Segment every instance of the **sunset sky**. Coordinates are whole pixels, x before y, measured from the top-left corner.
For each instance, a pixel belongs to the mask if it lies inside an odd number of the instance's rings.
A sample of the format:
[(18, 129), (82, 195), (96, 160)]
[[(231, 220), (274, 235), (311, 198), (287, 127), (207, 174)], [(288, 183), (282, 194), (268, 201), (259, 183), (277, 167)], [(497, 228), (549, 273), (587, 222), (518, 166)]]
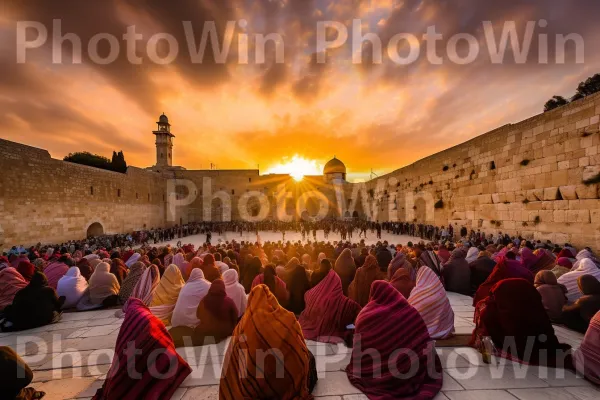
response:
[[(600, 2), (596, 0), (519, 0), (497, 1), (467, 0), (195, 0), (134, 0), (76, 1), (21, 0), (8, 2), (0, 16), (0, 113), (3, 126), (0, 137), (49, 150), (56, 159), (72, 152), (84, 150), (110, 157), (113, 150), (124, 150), (128, 164), (143, 167), (155, 164), (153, 129), (160, 113), (167, 113), (175, 136), (174, 163), (190, 169), (207, 169), (212, 162), (222, 169), (260, 167), (262, 173), (297, 156), (319, 167), (334, 156), (344, 161), (352, 179), (366, 178), (371, 169), (380, 175), (508, 123), (516, 122), (542, 112), (545, 101), (554, 95), (572, 96), (579, 82), (600, 71)], [(394, 34), (409, 33), (421, 37), (432, 24), (445, 38), (438, 46), (445, 64), (431, 65), (424, 54), (410, 66), (397, 65), (384, 56), (383, 64), (374, 64), (366, 48), (361, 65), (353, 65), (350, 43), (329, 53), (325, 64), (315, 63), (317, 22), (336, 21), (350, 27), (352, 19), (360, 19), (365, 33), (377, 33), (385, 45)], [(247, 20), (246, 30), (238, 27), (237, 34), (278, 33), (284, 38), (285, 63), (273, 63), (274, 47), (267, 48), (267, 63), (239, 63), (237, 39), (226, 64), (215, 64), (212, 52), (207, 52), (202, 63), (191, 63), (182, 21), (191, 21), (198, 39), (206, 21), (215, 21), (218, 30), (223, 33), (227, 21)], [(528, 63), (517, 65), (509, 52), (503, 65), (492, 65), (485, 44), (482, 21), (491, 21), (500, 30), (506, 21), (515, 21), (522, 33), (527, 21), (547, 20), (547, 28), (537, 28)], [(52, 63), (52, 38), (41, 48), (28, 50), (26, 64), (17, 64), (17, 21), (38, 21), (52, 34), (52, 19), (62, 20), (62, 33), (77, 33), (83, 44), (83, 64), (72, 64), (72, 45), (63, 42), (63, 64)], [(481, 45), (480, 56), (470, 65), (458, 65), (446, 60), (446, 40), (459, 32), (475, 36)], [(116, 61), (106, 66), (92, 63), (86, 51), (91, 37), (99, 33), (109, 33), (120, 39), (121, 49)], [(179, 44), (179, 56), (169, 65), (158, 65), (147, 58), (146, 43), (153, 34), (165, 32), (174, 36)], [(580, 34), (585, 42), (585, 63), (575, 64), (575, 45), (567, 48), (566, 65), (554, 65), (555, 34)], [(142, 65), (128, 63), (122, 37), (133, 24), (144, 39), (138, 42)], [(550, 35), (549, 65), (538, 63), (539, 32)]]

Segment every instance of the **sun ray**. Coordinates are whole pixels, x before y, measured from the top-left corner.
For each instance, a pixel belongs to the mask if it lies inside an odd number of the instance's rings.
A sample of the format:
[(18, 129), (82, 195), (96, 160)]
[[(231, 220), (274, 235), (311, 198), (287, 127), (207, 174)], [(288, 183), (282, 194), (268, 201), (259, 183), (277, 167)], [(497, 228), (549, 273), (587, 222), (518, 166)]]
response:
[(288, 174), (293, 177), (293, 179), (299, 182), (303, 180), (304, 176), (313, 175), (321, 175), (324, 167), (316, 161), (307, 159), (296, 154), (290, 158), (284, 158), (283, 162), (274, 165), (267, 169), (266, 174)]

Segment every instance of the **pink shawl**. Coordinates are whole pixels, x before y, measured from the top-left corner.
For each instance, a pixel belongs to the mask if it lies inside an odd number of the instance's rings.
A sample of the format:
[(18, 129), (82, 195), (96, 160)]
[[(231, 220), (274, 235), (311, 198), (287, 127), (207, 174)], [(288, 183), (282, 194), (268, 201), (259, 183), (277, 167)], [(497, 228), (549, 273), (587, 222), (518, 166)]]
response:
[(58, 261), (54, 261), (49, 263), (43, 272), (46, 276), (48, 280), (48, 286), (52, 288), (57, 289), (58, 283), (61, 278), (68, 272), (69, 268), (66, 264)]
[(573, 354), (574, 365), (577, 371), (585, 376), (590, 381), (600, 386), (600, 312), (598, 312), (591, 321), (581, 346)]
[(16, 294), (20, 290), (26, 287), (28, 283), (14, 267), (8, 267), (0, 271), (0, 310), (4, 309), (6, 306), (11, 305)]
[(427, 326), (429, 334), (433, 339), (445, 339), (454, 335), (454, 313), (447, 296), (445, 289), (436, 274), (429, 267), (422, 267), (418, 270), (416, 284), (408, 300), (411, 305), (420, 313)]

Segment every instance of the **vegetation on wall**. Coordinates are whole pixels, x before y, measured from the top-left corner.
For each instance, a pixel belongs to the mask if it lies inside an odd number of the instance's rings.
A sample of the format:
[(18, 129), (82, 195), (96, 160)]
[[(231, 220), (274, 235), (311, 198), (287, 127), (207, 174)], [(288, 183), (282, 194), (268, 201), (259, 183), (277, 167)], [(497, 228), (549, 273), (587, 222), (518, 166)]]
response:
[(600, 173), (590, 178), (583, 181), (584, 184), (589, 186), (590, 185), (596, 184), (600, 183)]
[(127, 164), (125, 160), (123, 152), (119, 151), (120, 152), (113, 152), (112, 161), (105, 157), (87, 152), (79, 152), (71, 153), (64, 157), (64, 161), (106, 170), (123, 173), (126, 173), (127, 169)]
[(521, 161), (520, 164), (522, 166), (527, 166), (530, 162), (530, 160), (529, 159), (525, 159)]
[(594, 76), (590, 77), (585, 81), (581, 82), (578, 86), (576, 90), (576, 94), (568, 100), (562, 96), (555, 96), (551, 99), (546, 102), (544, 106), (544, 113), (568, 104), (573, 101), (579, 100), (596, 93), (600, 91), (600, 74), (595, 74)]

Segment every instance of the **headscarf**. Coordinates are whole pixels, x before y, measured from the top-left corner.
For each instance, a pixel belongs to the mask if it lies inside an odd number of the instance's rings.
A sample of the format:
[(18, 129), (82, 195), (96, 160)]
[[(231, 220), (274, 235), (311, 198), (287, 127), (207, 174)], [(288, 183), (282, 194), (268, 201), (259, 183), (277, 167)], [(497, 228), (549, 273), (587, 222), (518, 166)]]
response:
[(491, 289), (489, 297), (477, 304), (475, 319), (476, 325), (471, 342), (472, 346), (478, 346), (483, 337), (490, 336), (501, 357), (519, 362), (534, 365), (545, 365), (551, 367), (561, 364), (556, 358), (559, 352), (568, 350), (569, 346), (560, 344), (556, 336), (552, 325), (544, 308), (540, 294), (531, 283), (524, 279), (517, 279), (511, 278), (500, 281)]
[(488, 297), (491, 290), (497, 283), (505, 279), (514, 278), (520, 278), (525, 279), (533, 285), (534, 281), (534, 277), (528, 269), (523, 268), (521, 263), (515, 260), (511, 260), (505, 257), (502, 257), (486, 281), (482, 284), (480, 286), (477, 291), (473, 301), (473, 306), (476, 306), (478, 302)]
[(160, 280), (159, 284), (154, 293), (150, 307), (151, 312), (166, 325), (170, 325), (173, 311), (175, 307), (179, 294), (185, 283), (179, 269), (176, 265), (171, 264), (165, 271)]
[(459, 247), (453, 251), (450, 258), (443, 268), (443, 280), (446, 290), (464, 295), (469, 295), (471, 291), (470, 279), (471, 277), (471, 270), (469, 264), (466, 259), (467, 252), (464, 247)]
[[(126, 315), (118, 336), (113, 361), (105, 382), (95, 395), (93, 400), (124, 399), (170, 399), (192, 370), (187, 362), (179, 356), (174, 347), (173, 342), (163, 323), (151, 313), (147, 307), (139, 299), (131, 298), (128, 302)], [(136, 349), (138, 353), (135, 360), (135, 375), (131, 375), (129, 345)], [(158, 378), (157, 374), (164, 375), (163, 379)]]
[[(418, 399), (422, 400), (434, 398), (442, 389), (442, 366), (425, 324), (419, 314), (398, 291), (394, 290), (388, 282), (376, 281), (372, 285), (369, 303), (360, 312), (356, 321), (355, 341), (350, 362), (346, 369), (350, 382), (371, 400)], [(361, 349), (374, 349), (379, 357), (365, 357)], [(440, 281), (433, 272), (429, 270), (435, 280)], [(411, 376), (407, 380), (401, 376)], [(410, 355), (405, 352), (410, 349)]]
[(600, 268), (596, 265), (592, 259), (584, 258), (577, 262), (579, 263), (578, 267), (570, 272), (565, 274), (558, 278), (558, 282), (566, 287), (568, 292), (567, 296), (569, 303), (573, 303), (581, 297), (582, 295), (578, 285), (578, 278), (584, 275), (591, 275), (600, 280)]
[(65, 302), (62, 309), (67, 309), (76, 307), (88, 288), (88, 283), (84, 277), (82, 276), (78, 267), (71, 267), (63, 277), (59, 281), (57, 287), (57, 295), (60, 297), (65, 297)]
[(235, 304), (232, 299), (227, 296), (225, 284), (222, 279), (216, 279), (211, 285), (205, 297), (200, 302), (200, 306), (198, 308), (197, 317), (202, 323), (199, 311), (201, 307), (204, 307), (207, 312), (217, 319), (227, 318), (227, 316), (232, 315), (233, 327), (236, 324), (238, 311)]
[(573, 265), (570, 259), (563, 257), (562, 258), (558, 258), (556, 262), (556, 266), (552, 269), (553, 274), (555, 275), (557, 279), (569, 272), (570, 272), (573, 266)]
[(575, 259), (575, 255), (568, 249), (566, 248), (564, 248), (558, 253), (557, 258), (558, 259), (562, 258)]
[(91, 277), (89, 283), (89, 298), (92, 304), (100, 304), (107, 298), (113, 295), (117, 295), (119, 293), (120, 287), (119, 283), (114, 274), (110, 273), (110, 264), (103, 262), (97, 265), (94, 272)]
[(110, 273), (111, 273), (116, 277), (118, 282), (120, 286), (122, 283), (126, 278), (129, 271), (122, 260), (118, 258), (114, 258), (111, 262)]
[(434, 251), (428, 250), (423, 251), (419, 259), (420, 266), (425, 266), (431, 269), (438, 277), (441, 281), (443, 279), (442, 270), (443, 268), (440, 260), (437, 256)]
[(349, 297), (363, 307), (368, 303), (371, 285), (375, 281), (384, 279), (384, 275), (381, 271), (377, 262), (377, 260), (372, 254), (366, 257), (364, 265), (357, 270), (355, 277), (348, 289)]
[(573, 363), (577, 371), (594, 384), (600, 385), (600, 312), (599, 310), (592, 319), (584, 338), (580, 346), (573, 354)]
[[(260, 285), (253, 288), (248, 300), (248, 309), (235, 329), (226, 354), (219, 387), (219, 399), (224, 400), (257, 399), (308, 400), (312, 399), (309, 388), (315, 385), (309, 378), (310, 355), (302, 334), (302, 330), (293, 313), (286, 311), (277, 301), (266, 285)], [(263, 369), (258, 369), (255, 364), (241, 358), (244, 354), (254, 360), (259, 351), (266, 351), (276, 348), (284, 364), (282, 369), (275, 357), (265, 357)], [(278, 375), (283, 371), (283, 376)]]
[(196, 312), (200, 301), (206, 296), (212, 284), (205, 279), (202, 270), (198, 269), (194, 269), (192, 272), (188, 281), (182, 289), (177, 300), (171, 321), (172, 327), (181, 327), (186, 326), (194, 329), (200, 322), (197, 317)]
[(0, 310), (3, 310), (6, 306), (11, 305), (16, 294), (20, 290), (26, 287), (28, 283), (16, 269), (12, 267), (8, 267), (0, 271)]
[[(141, 276), (132, 292), (130, 297), (140, 299), (146, 306), (150, 305), (155, 291), (159, 284), (160, 280), (160, 274), (157, 265), (151, 265), (150, 267), (146, 268)], [(126, 309), (123, 310), (126, 312)]]
[(357, 316), (361, 308), (356, 302), (346, 297), (343, 293), (341, 280), (335, 271), (330, 270), (326, 277), (317, 285), (306, 293), (305, 298), (306, 306), (299, 318), (299, 322), (306, 340), (311, 340), (328, 343), (340, 343), (347, 333), (347, 326), (354, 323)]
[(21, 261), (18, 266), (17, 270), (22, 276), (25, 280), (29, 282), (33, 276), (34, 272), (36, 271), (35, 267), (31, 262), (27, 261)]
[(447, 248), (445, 247), (447, 246), (441, 245), (437, 252), (438, 259), (439, 258), (442, 263), (446, 263), (449, 259), (451, 255), (451, 254)]
[(401, 252), (397, 252), (388, 267), (387, 274), (387, 280), (390, 281), (394, 278), (393, 277), (399, 269), (406, 269), (408, 273), (409, 278), (412, 279), (414, 274), (414, 279), (416, 279), (416, 272), (413, 267), (407, 259), (405, 253)]
[(532, 250), (525, 246), (521, 251), (521, 260), (522, 266), (530, 271), (535, 274), (537, 271), (536, 265), (540, 260), (544, 254), (538, 255), (534, 254)]
[(81, 274), (87, 282), (89, 280), (93, 272), (92, 264), (91, 263), (88, 259), (84, 257), (77, 262), (77, 266), (80, 271)]
[(69, 268), (66, 264), (60, 261), (54, 261), (49, 263), (43, 271), (46, 276), (48, 280), (48, 286), (49, 286), (55, 289), (57, 288), (58, 282), (67, 272)]
[(478, 258), (479, 254), (479, 250), (477, 247), (473, 246), (469, 248), (469, 249), (466, 256), (466, 260), (469, 264), (470, 263), (474, 261)]
[(146, 265), (139, 261), (134, 263), (130, 267), (129, 273), (120, 286), (119, 297), (121, 304), (125, 304), (127, 300), (131, 297), (131, 294), (146, 269)]
[(214, 257), (212, 254), (207, 254), (204, 258), (201, 268), (205, 278), (207, 281), (211, 282), (217, 279), (221, 279), (220, 269), (216, 267)]
[(348, 289), (355, 277), (356, 271), (356, 266), (354, 258), (352, 256), (352, 252), (348, 247), (341, 252), (335, 263), (334, 270), (339, 276), (342, 282), (342, 286), (344, 295), (348, 295)]
[(138, 262), (141, 257), (141, 254), (139, 253), (133, 253), (130, 257), (126, 259), (125, 264), (128, 268), (131, 268), (134, 264)]
[(563, 285), (559, 285), (555, 275), (550, 271), (544, 270), (538, 272), (535, 277), (535, 286), (541, 296), (544, 307), (550, 319), (554, 321), (558, 321), (562, 314), (562, 310), (567, 301), (567, 297), (566, 296), (567, 290)]
[(246, 310), (247, 304), (247, 296), (245, 292), (244, 288), (238, 281), (238, 273), (233, 269), (223, 272), (223, 280), (225, 284), (225, 288), (228, 297), (232, 299), (235, 304), (238, 311), (238, 318), (242, 316)]
[(454, 332), (454, 313), (442, 284), (434, 271), (426, 267), (422, 267), (418, 270), (416, 285), (412, 291), (408, 301), (420, 314), (427, 326), (428, 332), (432, 339), (445, 339), (452, 336)]
[(242, 274), (242, 282), (241, 282), (244, 287), (247, 294), (250, 293), (255, 278), (261, 274), (262, 265), (261, 260), (257, 257), (252, 257), (249, 262), (247, 262)]
[(398, 269), (392, 278), (390, 284), (403, 295), (405, 299), (409, 298), (412, 291), (415, 287), (415, 282), (411, 280), (409, 271), (405, 269)]
[[(265, 272), (257, 276), (254, 280), (252, 284), (252, 290), (255, 287), (263, 284), (269, 287), (270, 291), (275, 295), (277, 299), (279, 304), (283, 306), (287, 305), (289, 298), (289, 293), (286, 286), (285, 282), (278, 277), (275, 272), (271, 265), (267, 265), (265, 268)], [(271, 282), (269, 277), (273, 280)]]

